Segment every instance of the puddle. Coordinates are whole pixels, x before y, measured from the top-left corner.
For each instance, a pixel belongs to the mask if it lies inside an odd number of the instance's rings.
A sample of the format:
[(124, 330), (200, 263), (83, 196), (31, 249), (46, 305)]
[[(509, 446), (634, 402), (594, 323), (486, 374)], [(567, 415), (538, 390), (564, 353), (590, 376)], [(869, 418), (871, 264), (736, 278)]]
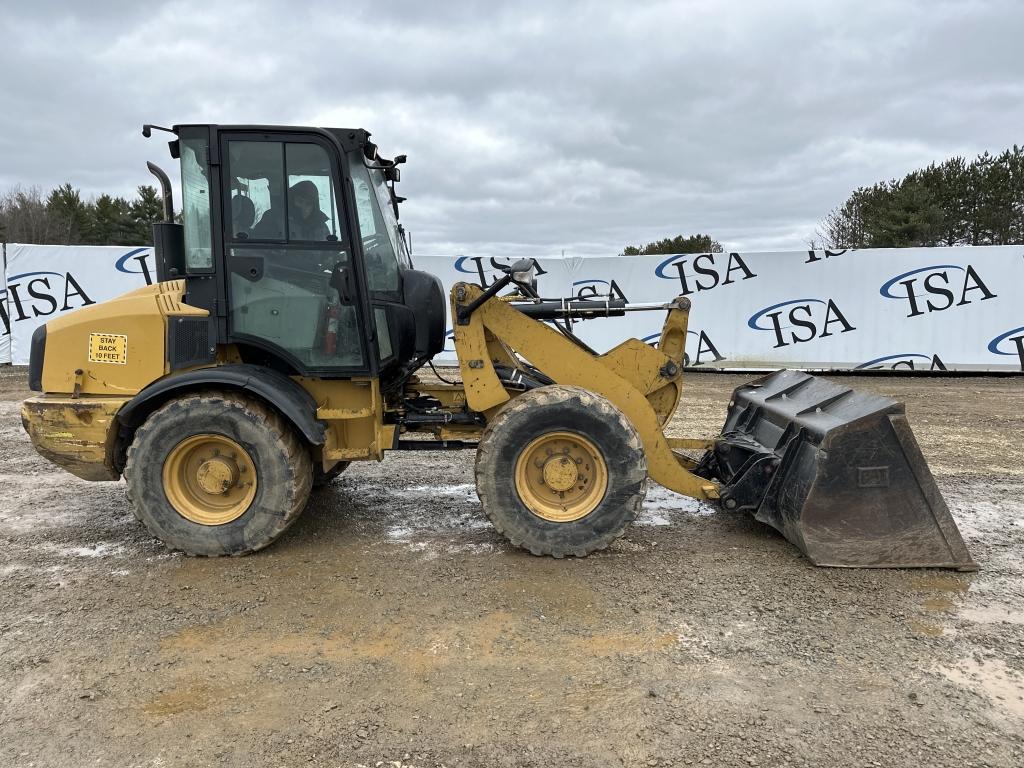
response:
[(918, 591), (932, 591), (956, 593), (964, 593), (968, 591), (970, 584), (965, 578), (946, 574), (925, 574), (911, 579), (911, 587)]
[(955, 668), (940, 668), (940, 672), (948, 679), (957, 684), (968, 688), (986, 698), (1000, 714), (1024, 719), (1024, 678), (1018, 673), (1008, 668), (1004, 662), (994, 659), (980, 662), (972, 658), (967, 658), (960, 661)]
[[(984, 500), (974, 499), (970, 502), (954, 503), (951, 510), (963, 535), (968, 539), (974, 538), (985, 539), (989, 534), (998, 533), (1004, 530), (1009, 525), (1016, 527), (1019, 520), (1019, 508), (1009, 510), (1009, 505), (1001, 503), (994, 503)], [(996, 470), (989, 468), (992, 473)]]
[(929, 612), (940, 613), (949, 612), (954, 609), (954, 603), (949, 597), (935, 597), (924, 600), (921, 605), (922, 609)]
[[(417, 540), (431, 537), (456, 535), (476, 530), (489, 529), (491, 525), (481, 512), (474, 485), (468, 483), (451, 485), (420, 485), (389, 491), (402, 496), (406, 502), (413, 495), (433, 500), (442, 499), (449, 505), (444, 514), (438, 515), (431, 505), (423, 505), (424, 512), (409, 514), (410, 505), (404, 505), (400, 521), (396, 519), (388, 528), (385, 535), (391, 542), (403, 544), (415, 551), (421, 551), (437, 549), (451, 553), (468, 552), (478, 553), (497, 551), (492, 545), (488, 550), (480, 546)], [(715, 514), (715, 509), (710, 505), (675, 493), (660, 485), (652, 484), (648, 489), (644, 505), (634, 524), (643, 527), (662, 527), (672, 525), (679, 516), (709, 516)], [(462, 507), (458, 501), (465, 501), (470, 506)]]
[(215, 688), (203, 683), (199, 683), (183, 689), (178, 689), (162, 693), (155, 697), (142, 707), (147, 714), (162, 716), (203, 711), (216, 704), (223, 703), (227, 698), (223, 689)]
[(908, 620), (908, 625), (912, 631), (916, 634), (928, 637), (939, 637), (948, 633), (944, 627), (915, 619)]
[(957, 612), (958, 617), (967, 621), (984, 624), (996, 624), (1005, 623), (1019, 625), (1024, 625), (1024, 610), (1002, 604), (994, 604), (987, 606), (980, 606), (962, 609)]

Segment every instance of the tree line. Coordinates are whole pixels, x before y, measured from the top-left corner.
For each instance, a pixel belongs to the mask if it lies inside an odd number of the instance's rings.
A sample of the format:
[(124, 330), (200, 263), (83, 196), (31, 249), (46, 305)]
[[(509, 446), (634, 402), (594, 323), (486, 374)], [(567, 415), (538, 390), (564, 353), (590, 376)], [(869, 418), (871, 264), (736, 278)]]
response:
[(68, 182), (44, 194), (39, 187), (26, 188), (16, 187), (0, 196), (0, 242), (71, 245), (146, 245), (152, 242), (151, 224), (162, 219), (162, 202), (155, 188), (145, 185), (139, 186), (133, 199), (102, 194), (92, 199), (84, 199), (79, 191)]
[(671, 238), (666, 238), (640, 246), (626, 246), (619, 255), (646, 255), (696, 253), (720, 253), (724, 251), (722, 245), (709, 235), (698, 234), (690, 236), (678, 235)]
[[(1024, 243), (1024, 148), (1015, 145), (996, 156), (986, 152), (969, 161), (960, 156), (913, 171), (903, 177), (856, 189), (843, 204), (829, 212), (808, 244), (813, 248), (841, 249), (973, 245), (1014, 245)], [(626, 246), (621, 255), (721, 252), (721, 246), (709, 235), (678, 236), (640, 246)]]
[(826, 248), (881, 248), (921, 246), (988, 245), (1021, 244), (1024, 240), (1024, 148), (1014, 146), (997, 155), (983, 153), (970, 162), (960, 156), (910, 172), (904, 177), (856, 189), (845, 202), (826, 215), (818, 236)]
[[(997, 155), (983, 153), (970, 162), (959, 156), (908, 173), (905, 177), (855, 189), (845, 202), (828, 213), (811, 241), (812, 247), (841, 248), (880, 248), (924, 246), (1024, 244), (1024, 148), (1015, 145)], [(87, 200), (68, 182), (44, 194), (38, 187), (17, 187), (0, 196), (0, 241), (68, 245), (142, 245), (151, 243), (151, 225), (162, 218), (161, 199), (153, 186), (139, 186), (133, 200), (104, 194)], [(642, 245), (625, 246), (620, 255), (636, 255), (722, 252), (723, 248), (710, 234), (668, 237)]]

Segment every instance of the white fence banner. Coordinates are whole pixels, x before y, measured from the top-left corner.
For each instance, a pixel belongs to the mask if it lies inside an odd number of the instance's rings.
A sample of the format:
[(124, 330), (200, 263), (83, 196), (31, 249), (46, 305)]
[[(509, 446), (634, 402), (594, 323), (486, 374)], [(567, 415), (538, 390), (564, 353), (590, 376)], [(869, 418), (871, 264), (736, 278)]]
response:
[[(833, 251), (760, 252), (649, 256), (537, 259), (541, 295), (546, 297), (604, 295), (611, 291), (631, 302), (667, 302), (680, 293), (692, 301), (686, 356), (688, 366), (723, 369), (770, 369), (789, 367), (817, 370), (858, 369), (1024, 371), (1024, 246), (994, 246)], [(657, 340), (664, 317), (659, 311), (577, 323), (573, 332), (601, 353), (632, 336), (652, 343)], [(447, 288), (458, 280), (490, 283), (499, 273), (492, 262), (474, 257), (416, 257), (415, 264), (440, 276)], [(444, 358), (454, 359), (450, 343)]]
[[(1024, 371), (1024, 245), (843, 251), (756, 252), (657, 256), (536, 258), (539, 292), (545, 297), (606, 295), (610, 291), (632, 302), (667, 302), (681, 293), (692, 301), (687, 348), (687, 365), (709, 369), (768, 369), (792, 367), (816, 370), (854, 369)], [(0, 344), (1, 362), (6, 338), (11, 340), (10, 355), (15, 364), (27, 364), (31, 334), (38, 325), (65, 312), (119, 295), (156, 279), (151, 248), (8, 245), (7, 249), (6, 312)], [(657, 339), (664, 316), (660, 311), (576, 323), (574, 332), (601, 353), (632, 336), (651, 342)], [(503, 261), (469, 256), (416, 256), (415, 266), (440, 276), (446, 290), (459, 281), (488, 284), (501, 275)], [(441, 361), (455, 361), (449, 320), (449, 339)]]
[[(9, 364), (12, 362), (11, 353), (11, 330), (7, 306), (6, 273), (6, 269), (0, 268), (0, 360), (0, 365)], [(4, 265), (0, 259), (0, 267)]]
[(32, 332), (40, 325), (70, 311), (115, 297), (155, 280), (153, 249), (148, 247), (62, 246), (8, 244), (6, 272), (7, 312), (11, 343), (11, 357), (14, 364), (28, 364)]

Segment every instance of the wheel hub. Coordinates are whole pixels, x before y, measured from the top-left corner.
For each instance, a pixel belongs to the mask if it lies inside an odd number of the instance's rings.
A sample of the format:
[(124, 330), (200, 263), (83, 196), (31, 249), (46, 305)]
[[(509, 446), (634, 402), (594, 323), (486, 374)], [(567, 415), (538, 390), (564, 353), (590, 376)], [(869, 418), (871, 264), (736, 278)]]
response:
[(564, 455), (560, 456), (553, 456), (544, 462), (542, 476), (545, 484), (558, 493), (570, 490), (576, 483), (579, 477), (576, 462), (570, 457)]
[(217, 456), (202, 463), (197, 470), (197, 482), (204, 492), (211, 494), (225, 494), (237, 483), (239, 474), (238, 468), (234, 461), (228, 458)]
[(515, 484), (520, 500), (534, 514), (548, 521), (563, 523), (581, 519), (594, 510), (604, 497), (608, 486), (607, 466), (599, 449), (588, 439), (573, 432), (552, 432), (534, 439), (520, 452), (515, 469)]
[(171, 449), (164, 463), (162, 476), (165, 495), (172, 506), (182, 517), (194, 523), (210, 526), (224, 525), (240, 517), (247, 511), (256, 495), (257, 477), (255, 464), (249, 453), (233, 440), (223, 435), (211, 434), (198, 434), (187, 438)]

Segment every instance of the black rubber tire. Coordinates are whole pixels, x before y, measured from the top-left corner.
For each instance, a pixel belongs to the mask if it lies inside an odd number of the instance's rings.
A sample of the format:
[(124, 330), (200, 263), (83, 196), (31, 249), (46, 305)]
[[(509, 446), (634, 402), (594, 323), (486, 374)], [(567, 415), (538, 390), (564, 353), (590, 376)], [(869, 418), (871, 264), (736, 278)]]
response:
[[(517, 397), (504, 407), (485, 429), (478, 446), (475, 468), (477, 491), (484, 511), (496, 529), (513, 544), (538, 555), (582, 557), (605, 548), (622, 535), (641, 510), (647, 483), (646, 457), (639, 435), (629, 420), (606, 398), (579, 387), (552, 384), (532, 390)], [(522, 449), (542, 434), (568, 430), (586, 437), (600, 450), (608, 471), (608, 490), (596, 508), (584, 517), (573, 522), (552, 522), (536, 515), (521, 501), (515, 484), (515, 464)]]
[(327, 486), (337, 477), (347, 470), (350, 465), (349, 461), (340, 461), (336, 465), (326, 472), (322, 469), (322, 465), (318, 462), (313, 462), (313, 469), (312, 488), (317, 489)]
[[(127, 453), (125, 473), (128, 497), (137, 516), (154, 536), (170, 548), (197, 556), (241, 556), (260, 550), (273, 542), (299, 517), (309, 497), (313, 475), (309, 451), (291, 426), (277, 412), (261, 403), (232, 392), (213, 391), (188, 395), (167, 403), (150, 415), (136, 433)], [(257, 475), (257, 492), (250, 506), (240, 517), (224, 525), (211, 526), (195, 523), (180, 515), (167, 499), (163, 486), (163, 465), (172, 448), (186, 438), (199, 433), (221, 434), (235, 441), (247, 451), (255, 464)]]

